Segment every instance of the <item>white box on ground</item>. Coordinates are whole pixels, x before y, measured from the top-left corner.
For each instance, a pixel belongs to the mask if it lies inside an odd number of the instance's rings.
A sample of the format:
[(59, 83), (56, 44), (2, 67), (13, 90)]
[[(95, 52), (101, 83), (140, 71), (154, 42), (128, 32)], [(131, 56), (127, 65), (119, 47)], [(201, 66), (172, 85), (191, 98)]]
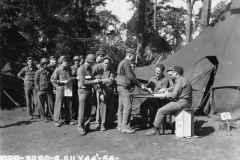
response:
[(190, 137), (194, 135), (194, 110), (190, 108), (186, 108), (188, 109), (184, 109), (180, 111), (176, 112), (175, 125), (175, 135), (178, 137)]

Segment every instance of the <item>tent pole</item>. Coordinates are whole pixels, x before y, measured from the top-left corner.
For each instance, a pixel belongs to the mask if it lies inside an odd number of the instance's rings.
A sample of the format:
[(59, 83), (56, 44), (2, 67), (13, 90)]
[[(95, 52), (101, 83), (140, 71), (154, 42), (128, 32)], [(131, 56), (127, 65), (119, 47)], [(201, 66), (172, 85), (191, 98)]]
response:
[(23, 109), (9, 96), (3, 89), (3, 91), (8, 97), (18, 108)]

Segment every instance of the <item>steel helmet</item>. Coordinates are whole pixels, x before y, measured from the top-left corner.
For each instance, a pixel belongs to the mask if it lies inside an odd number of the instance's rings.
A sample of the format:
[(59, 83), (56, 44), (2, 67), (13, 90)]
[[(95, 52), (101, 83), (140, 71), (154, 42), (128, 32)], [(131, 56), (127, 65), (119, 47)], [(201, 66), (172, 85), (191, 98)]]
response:
[(79, 57), (81, 56), (74, 56), (73, 61), (78, 60), (82, 59)]
[(87, 62), (93, 62), (94, 63), (96, 59), (96, 56), (93, 54), (88, 54), (85, 60)]
[(41, 66), (45, 63), (49, 63), (49, 60), (47, 58), (43, 58), (40, 60), (40, 64)]

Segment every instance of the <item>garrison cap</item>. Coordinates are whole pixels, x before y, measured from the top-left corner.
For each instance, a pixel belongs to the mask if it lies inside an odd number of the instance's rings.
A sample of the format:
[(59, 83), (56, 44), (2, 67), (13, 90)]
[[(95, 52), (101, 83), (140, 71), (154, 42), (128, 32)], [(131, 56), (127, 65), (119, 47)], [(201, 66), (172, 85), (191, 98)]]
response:
[(160, 68), (163, 72), (165, 70), (165, 66), (162, 64), (157, 64), (156, 68)]
[(96, 53), (96, 56), (102, 55), (106, 55), (105, 54), (102, 50), (98, 50)]
[(111, 57), (108, 55), (106, 55), (103, 59), (103, 61), (106, 59), (110, 60), (112, 62), (113, 61)]
[(129, 49), (125, 49), (126, 53), (128, 53), (136, 55), (136, 51), (134, 49), (128, 48)]
[(173, 67), (170, 67), (167, 69), (167, 73), (169, 71), (173, 71)]
[(33, 58), (32, 57), (28, 57), (26, 60), (28, 63), (29, 60), (33, 60)]
[(60, 56), (58, 60), (58, 64), (61, 64), (62, 63), (62, 59), (66, 56)]

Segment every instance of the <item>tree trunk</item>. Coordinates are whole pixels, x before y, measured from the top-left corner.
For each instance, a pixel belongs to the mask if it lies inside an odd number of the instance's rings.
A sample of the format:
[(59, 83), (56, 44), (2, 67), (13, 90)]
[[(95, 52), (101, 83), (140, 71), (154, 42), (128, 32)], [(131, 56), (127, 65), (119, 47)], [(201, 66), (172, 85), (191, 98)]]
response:
[(200, 29), (200, 33), (204, 30), (209, 23), (209, 21), (211, 10), (211, 0), (203, 0), (202, 11), (201, 16)]
[(49, 42), (47, 48), (47, 52), (50, 56), (52, 53), (53, 44), (52, 25), (52, 4), (54, 0), (48, 0), (47, 3), (47, 24), (48, 22), (47, 31), (47, 37)]
[(154, 22), (154, 30), (156, 30), (156, 18), (157, 12), (156, 14), (157, 10), (157, 0), (155, 0), (154, 11), (154, 18), (153, 16)]
[(145, 17), (145, 0), (140, 0), (139, 9), (139, 20), (138, 24), (139, 28), (138, 32), (139, 36), (138, 34), (139, 45), (141, 45), (137, 48), (142, 48), (138, 50), (138, 54), (139, 54), (141, 58), (143, 54), (144, 38), (144, 33)]
[(187, 19), (186, 34), (186, 44), (187, 44), (191, 41), (192, 33), (192, 10), (193, 6), (191, 2), (191, 0), (187, 0)]

